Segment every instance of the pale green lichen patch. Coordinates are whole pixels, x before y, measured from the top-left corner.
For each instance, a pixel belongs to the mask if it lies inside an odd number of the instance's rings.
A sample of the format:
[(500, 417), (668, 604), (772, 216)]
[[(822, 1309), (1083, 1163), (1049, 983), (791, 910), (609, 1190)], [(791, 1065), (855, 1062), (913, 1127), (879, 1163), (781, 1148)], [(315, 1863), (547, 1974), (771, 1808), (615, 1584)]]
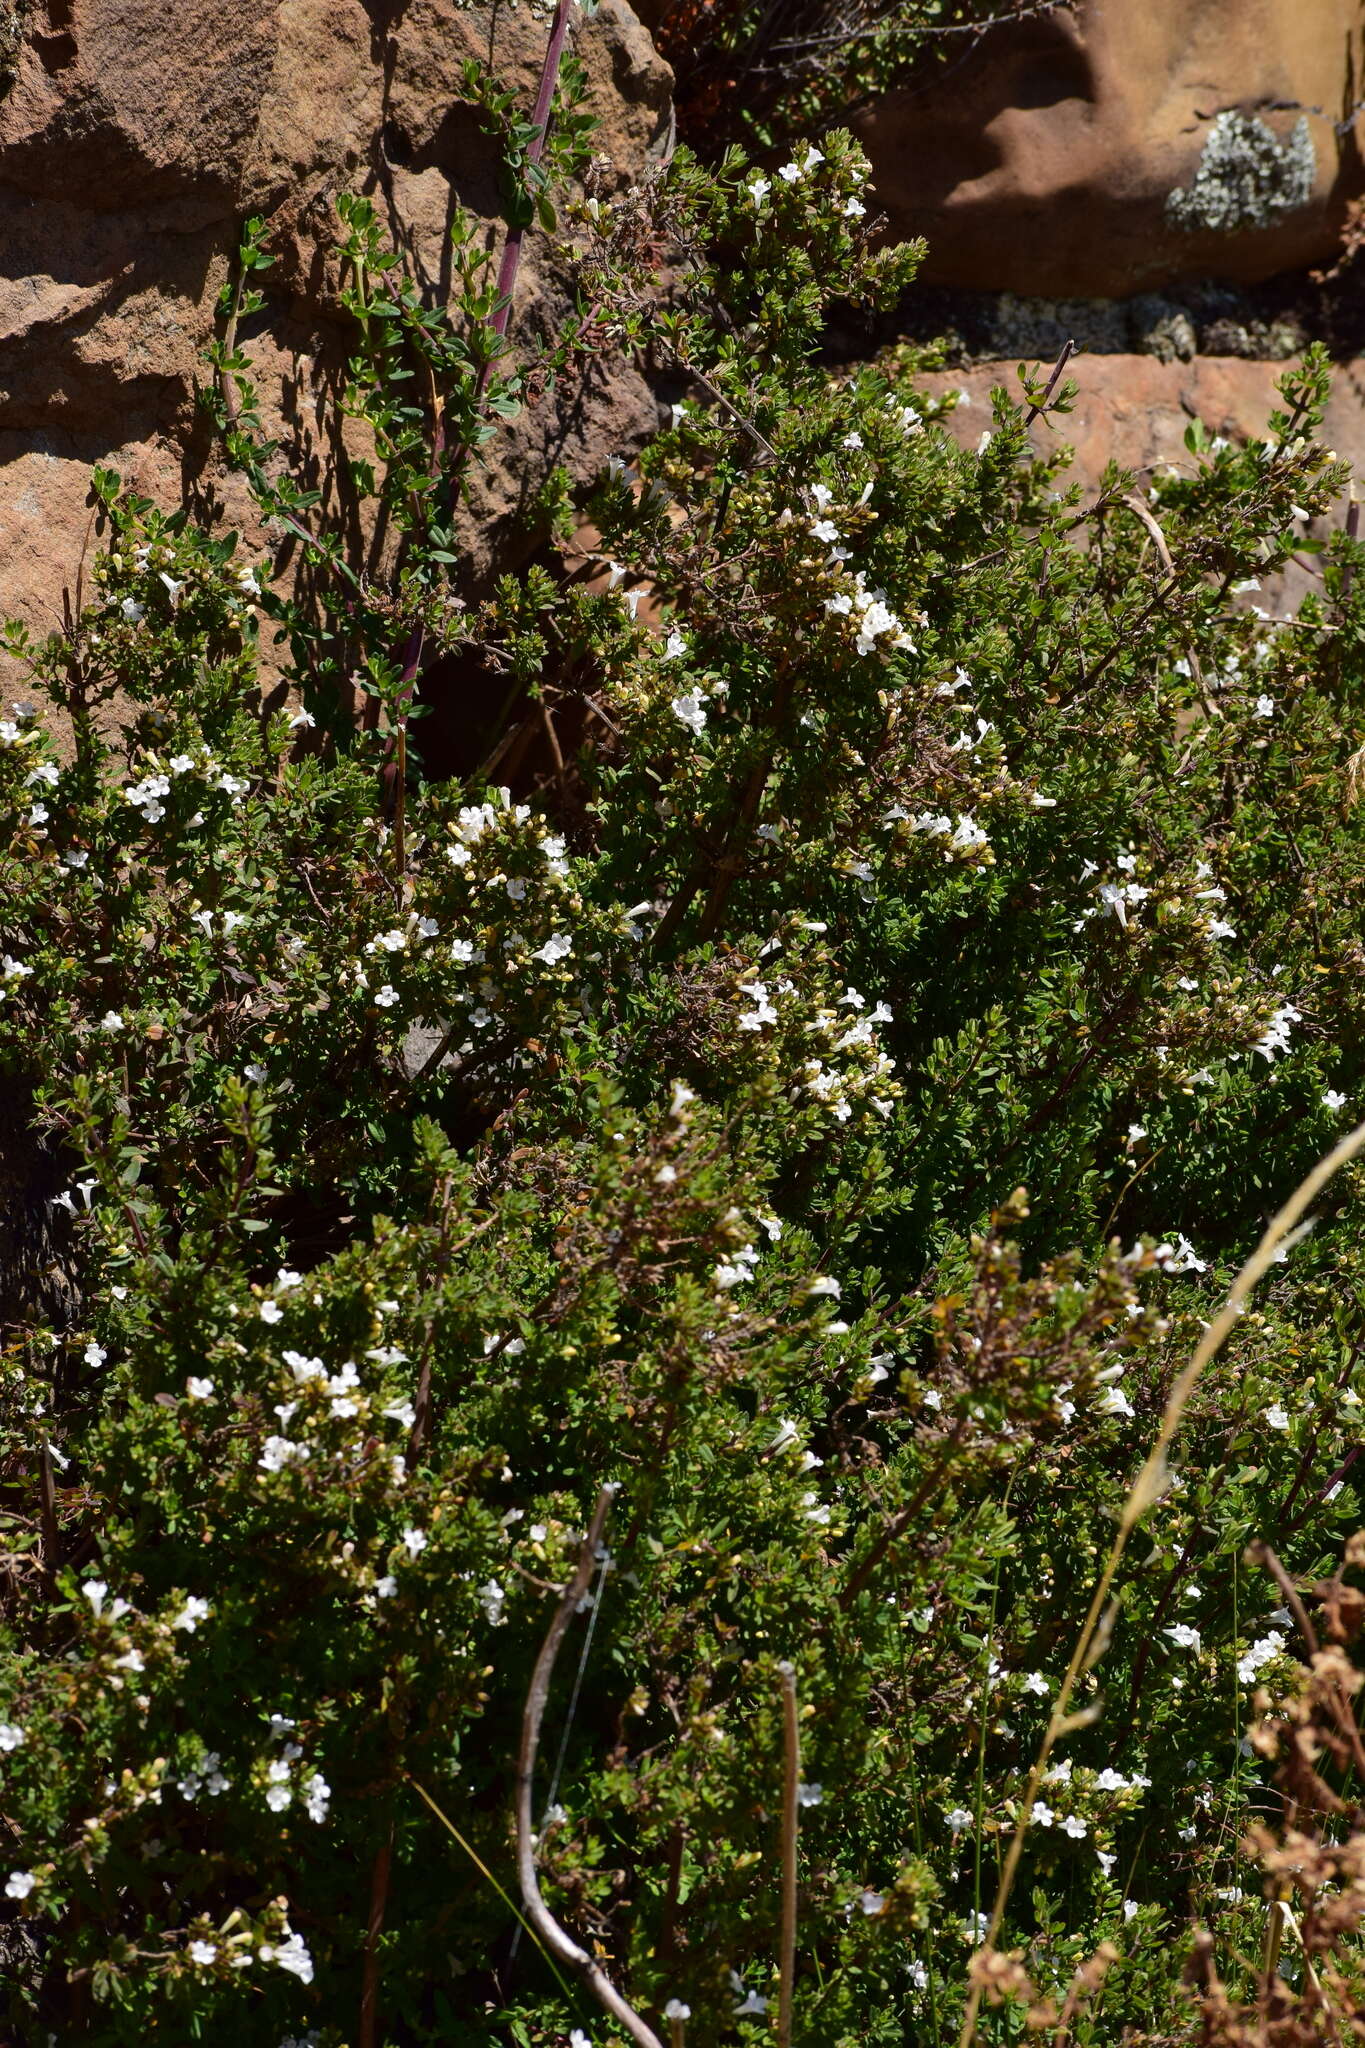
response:
[(19, 55), (25, 32), (28, 0), (0, 0), (0, 99), (11, 89), (17, 69)]
[(1227, 231), (1268, 226), (1309, 201), (1316, 171), (1316, 153), (1306, 117), (1300, 116), (1288, 136), (1281, 138), (1260, 118), (1229, 109), (1215, 117), (1191, 183), (1169, 193), (1166, 203), (1167, 218), (1183, 229)]

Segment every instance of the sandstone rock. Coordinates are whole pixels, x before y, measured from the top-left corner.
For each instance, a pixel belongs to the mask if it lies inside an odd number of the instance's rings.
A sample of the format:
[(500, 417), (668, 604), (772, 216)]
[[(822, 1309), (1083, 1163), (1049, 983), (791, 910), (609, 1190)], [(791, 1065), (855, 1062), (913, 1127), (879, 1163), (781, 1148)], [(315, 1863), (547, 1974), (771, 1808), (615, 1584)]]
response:
[[(237, 481), (223, 475), (195, 398), (216, 301), (245, 216), (266, 213), (281, 262), (270, 275), (270, 304), (247, 337), (261, 364), (266, 431), (282, 436), (289, 461), (337, 500), (329, 401), (347, 344), (321, 253), (338, 191), (367, 192), (433, 296), (449, 287), (447, 228), (457, 203), (479, 217), (490, 249), (502, 234), (493, 153), (460, 95), (462, 62), (471, 55), (490, 62), (530, 113), (548, 29), (544, 10), (430, 0), (365, 7), (356, 0), (248, 0), (239, 8), (191, 0), (170, 13), (152, 0), (51, 0), (48, 15), (30, 14), (11, 87), (0, 104), (0, 607), (45, 630), (55, 623), (90, 521), (86, 500), (90, 464), (110, 461), (133, 487), (171, 508), (187, 488), (197, 506), (249, 525), (251, 510)], [(649, 388), (627, 364), (526, 409), (501, 441), (496, 464), (478, 485), (474, 577), (554, 460), (586, 480), (612, 451), (636, 447), (658, 418)], [(601, 125), (596, 143), (625, 183), (671, 145), (670, 75), (625, 0), (606, 0), (574, 33)], [(554, 326), (566, 311), (565, 283), (541, 234), (529, 236), (512, 336)]]
[(936, 282), (1050, 296), (1123, 296), (1183, 277), (1211, 276), (1249, 282), (1330, 257), (1349, 195), (1362, 188), (1360, 86), (1365, 27), (1355, 0), (1207, 0), (1078, 0), (1048, 16), (993, 30), (964, 58), (923, 73), (873, 106), (856, 125), (875, 166), (875, 193), (895, 239), (924, 234), (930, 244), (925, 276)]

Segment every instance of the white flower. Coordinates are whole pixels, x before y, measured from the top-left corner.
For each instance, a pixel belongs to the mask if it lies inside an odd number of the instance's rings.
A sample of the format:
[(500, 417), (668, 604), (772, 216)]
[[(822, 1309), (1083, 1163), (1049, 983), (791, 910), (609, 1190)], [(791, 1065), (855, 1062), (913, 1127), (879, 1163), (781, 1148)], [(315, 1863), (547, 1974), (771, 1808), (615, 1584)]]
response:
[(691, 2015), (691, 2007), (677, 1998), (669, 1999), (664, 2009), (664, 2016), (671, 2021), (686, 2021)]
[(837, 1299), (841, 1297), (842, 1290), (839, 1282), (831, 1276), (818, 1276), (808, 1283), (806, 1289), (807, 1298), (831, 1297)]
[(259, 1303), (258, 1314), (260, 1319), (269, 1325), (278, 1324), (283, 1318), (284, 1311), (277, 1303), (269, 1299), (264, 1299)]
[(700, 735), (707, 723), (706, 694), (695, 688), (690, 691), (673, 698), (671, 702), (671, 708), (677, 719), (696, 735)]
[(756, 175), (748, 181), (746, 188), (755, 206), (760, 205), (771, 188), (770, 181)]
[(95, 1579), (85, 1581), (80, 1590), (89, 1603), (96, 1618), (101, 1615), (108, 1588), (106, 1582)]
[(686, 651), (686, 637), (681, 631), (674, 629), (669, 634), (663, 650), (662, 659), (673, 659), (678, 657)]
[(858, 1903), (865, 1916), (872, 1917), (882, 1914), (886, 1907), (886, 1896), (870, 1889), (864, 1889), (859, 1896)]
[(1329, 1088), (1322, 1097), (1322, 1103), (1325, 1108), (1335, 1113), (1341, 1110), (1345, 1106), (1347, 1098), (1344, 1094), (1336, 1090)]
[(189, 1942), (188, 1953), (191, 1960), (197, 1965), (206, 1967), (212, 1965), (218, 1958), (218, 1949), (216, 1944), (199, 1939)]
[(21, 1746), (26, 1738), (24, 1729), (16, 1724), (0, 1722), (0, 1753), (12, 1752)]
[(823, 1803), (823, 1786), (819, 1783), (799, 1783), (797, 1790), (797, 1798), (799, 1807), (817, 1807)]
[(307, 1459), (310, 1454), (307, 1446), (296, 1443), (277, 1435), (272, 1435), (265, 1440), (258, 1463), (260, 1468), (268, 1472), (279, 1472), (292, 1462), (300, 1462)]
[(141, 622), (145, 615), (144, 607), (130, 596), (124, 598), (121, 602), (120, 608), (125, 618), (131, 623), (136, 624)]
[(855, 197), (849, 197), (845, 202), (842, 210), (845, 216), (852, 219), (864, 218), (867, 210), (865, 204)]
[(1050, 1688), (1046, 1679), (1039, 1672), (1032, 1672), (1026, 1676), (1023, 1682), (1024, 1690), (1031, 1693), (1044, 1697), (1048, 1696)]
[(332, 1789), (321, 1775), (315, 1771), (305, 1780), (302, 1788), (305, 1808), (310, 1819), (320, 1825), (326, 1818)]
[(279, 1967), (296, 1976), (307, 1985), (313, 1981), (314, 1969), (311, 1957), (301, 1937), (291, 1932), (283, 1943), (273, 1946), (263, 1945), (258, 1953), (263, 1961), (273, 1960)]
[(410, 1525), (402, 1531), (401, 1540), (408, 1553), (410, 1559), (415, 1560), (427, 1546), (429, 1539), (426, 1532)]
[(398, 1590), (397, 1578), (390, 1574), (386, 1574), (376, 1581), (375, 1590), (377, 1597), (385, 1599), (396, 1597)]
[(96, 1370), (103, 1365), (107, 1356), (107, 1351), (93, 1340), (86, 1345), (83, 1355), (84, 1362)]
[(1255, 712), (1259, 718), (1266, 719), (1274, 715), (1276, 708), (1275, 700), (1267, 694), (1262, 694), (1256, 699)]
[(973, 1827), (973, 1816), (971, 1812), (960, 1807), (949, 1810), (945, 1816), (947, 1824), (954, 1837)]
[(1198, 1652), (1201, 1646), (1201, 1638), (1198, 1630), (1187, 1624), (1176, 1624), (1166, 1628), (1164, 1632), (1170, 1641), (1178, 1648), (1190, 1649)]
[(100, 1021), (99, 1028), (102, 1032), (112, 1035), (124, 1030), (124, 1019), (120, 1013), (112, 1009), (107, 1011)]
[(1034, 1825), (1046, 1828), (1053, 1825), (1055, 1817), (1053, 1810), (1044, 1802), (1040, 1800), (1034, 1802), (1031, 1811), (1031, 1819)]
[(728, 1975), (732, 1991), (741, 2002), (733, 2008), (733, 2017), (760, 2016), (768, 2010), (768, 2001), (755, 1990), (747, 1989), (740, 1975), (732, 1969)]
[(1103, 1791), (1116, 1791), (1126, 1789), (1128, 1781), (1118, 1772), (1111, 1767), (1107, 1767), (1094, 1778), (1095, 1789)]
[(561, 933), (553, 935), (538, 949), (530, 957), (542, 960), (548, 965), (554, 965), (567, 957), (573, 951), (573, 940), (568, 934)]
[(172, 1624), (173, 1629), (191, 1633), (195, 1632), (200, 1621), (206, 1618), (210, 1611), (209, 1602), (197, 1596), (188, 1596), (185, 1605)]
[(500, 1625), (505, 1619), (502, 1610), (506, 1596), (505, 1590), (496, 1580), (490, 1579), (479, 1590), (479, 1597), (488, 1621), (493, 1625)]
[(390, 985), (386, 983), (376, 992), (374, 999), (377, 1006), (386, 1008), (394, 1006), (399, 1000), (398, 992)]
[(1290, 1418), (1283, 1406), (1279, 1403), (1275, 1403), (1264, 1411), (1264, 1419), (1268, 1426), (1278, 1431), (1287, 1430), (1290, 1425)]
[(1071, 1815), (1064, 1818), (1061, 1824), (1062, 1831), (1073, 1839), (1082, 1839), (1088, 1834), (1088, 1827), (1086, 1822), (1078, 1816)]
[(26, 1899), (36, 1886), (37, 1879), (32, 1873), (21, 1871), (12, 1871), (9, 1875), (5, 1888), (6, 1896), (16, 1900)]

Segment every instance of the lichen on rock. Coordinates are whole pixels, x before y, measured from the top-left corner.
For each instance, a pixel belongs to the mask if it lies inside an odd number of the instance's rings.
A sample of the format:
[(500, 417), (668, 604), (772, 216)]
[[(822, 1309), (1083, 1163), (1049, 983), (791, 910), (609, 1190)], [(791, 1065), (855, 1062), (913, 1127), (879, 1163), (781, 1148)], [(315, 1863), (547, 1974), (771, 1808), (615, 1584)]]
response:
[(1172, 224), (1191, 232), (1206, 231), (1222, 232), (1267, 226), (1307, 203), (1312, 195), (1317, 166), (1316, 153), (1306, 117), (1301, 115), (1287, 137), (1280, 138), (1260, 117), (1226, 109), (1214, 119), (1192, 182), (1169, 193), (1165, 211)]

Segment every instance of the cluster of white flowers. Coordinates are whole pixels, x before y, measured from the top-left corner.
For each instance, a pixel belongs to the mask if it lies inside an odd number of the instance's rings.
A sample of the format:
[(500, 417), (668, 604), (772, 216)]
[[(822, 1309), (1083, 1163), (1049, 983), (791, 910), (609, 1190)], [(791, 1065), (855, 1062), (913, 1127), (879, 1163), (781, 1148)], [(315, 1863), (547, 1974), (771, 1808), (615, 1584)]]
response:
[(908, 822), (912, 832), (942, 841), (945, 859), (967, 859), (989, 850), (989, 836), (970, 814), (953, 815), (923, 810), (911, 819), (899, 806), (894, 806), (882, 819), (883, 826), (892, 827), (901, 822)]
[[(827, 613), (849, 618), (858, 655), (885, 654), (895, 651), (916, 652), (916, 645), (901, 619), (886, 602), (887, 594), (884, 588), (869, 589), (864, 571), (859, 570), (842, 576), (842, 587), (823, 603)], [(820, 538), (837, 539), (837, 532), (828, 521), (820, 521), (811, 530)]]
[(1286, 1651), (1286, 1636), (1277, 1630), (1270, 1630), (1264, 1635), (1256, 1639), (1238, 1660), (1237, 1675), (1240, 1682), (1245, 1685), (1253, 1683), (1263, 1667)]
[(289, 1931), (280, 1942), (273, 1944), (262, 1944), (257, 1952), (261, 1962), (274, 1962), (276, 1966), (299, 1978), (305, 1985), (313, 1982), (314, 1966), (302, 1936)]
[[(826, 161), (824, 153), (807, 140), (795, 144), (791, 158), (774, 172), (773, 177), (782, 185), (792, 187), (808, 179), (820, 164)], [(774, 182), (756, 170), (741, 188), (755, 209), (763, 209)], [(861, 219), (867, 211), (863, 202), (855, 196), (849, 196), (843, 202), (841, 210), (850, 219)], [(857, 179), (865, 179), (869, 168), (865, 159), (853, 155), (846, 166)]]
[(1301, 1021), (1301, 1013), (1292, 1003), (1286, 1002), (1278, 1006), (1260, 1038), (1256, 1042), (1254, 1049), (1265, 1057), (1272, 1064), (1277, 1056), (1289, 1049), (1290, 1025)]
[(218, 1752), (206, 1749), (195, 1764), (189, 1767), (176, 1782), (176, 1788), (185, 1799), (195, 1801), (203, 1791), (216, 1798), (229, 1788), (230, 1781), (222, 1769), (222, 1759)]
[(0, 718), (0, 748), (8, 749), (26, 747), (40, 744), (44, 736), (42, 727), (36, 723), (33, 708), (28, 705), (11, 704), (12, 718)]
[(1173, 1275), (1188, 1272), (1202, 1273), (1207, 1270), (1207, 1261), (1199, 1257), (1188, 1238), (1178, 1232), (1175, 1245), (1164, 1242), (1155, 1247), (1152, 1255), (1154, 1262)]
[[(142, 777), (123, 786), (123, 796), (126, 803), (139, 811), (146, 827), (159, 822), (167, 815), (163, 799), (170, 794), (173, 780), (188, 776), (194, 776), (210, 790), (227, 794), (233, 805), (238, 805), (250, 785), (221, 766), (208, 747), (202, 747), (197, 756), (184, 752), (173, 755), (163, 764), (154, 759), (148, 763)], [(203, 812), (196, 812), (189, 822), (193, 825), (203, 824)]]
[[(810, 1099), (827, 1107), (835, 1123), (846, 1123), (857, 1109), (868, 1108), (886, 1118), (894, 1106), (893, 1063), (876, 1042), (876, 1027), (892, 1020), (892, 1010), (882, 1001), (867, 1009), (867, 999), (850, 985), (834, 1003), (816, 1000), (813, 1006), (790, 976), (773, 979), (748, 977), (735, 984), (735, 996), (740, 1008), (738, 1028), (760, 1042), (771, 1041), (775, 1055), (794, 1038), (816, 1042), (799, 1062), (792, 1078), (791, 1100)], [(750, 1275), (746, 1272), (733, 1275), (726, 1284), (733, 1285)], [(742, 1261), (752, 1253), (751, 1247), (733, 1257)]]
[(910, 438), (923, 432), (924, 422), (922, 415), (914, 405), (903, 402), (893, 394), (885, 400), (885, 409), (905, 437)]
[(1043, 1828), (1058, 1827), (1060, 1831), (1073, 1839), (1083, 1839), (1088, 1833), (1088, 1823), (1078, 1815), (1072, 1814), (1065, 1815), (1059, 1820), (1053, 1809), (1045, 1802), (1040, 1800), (1034, 1802), (1031, 1812), (1032, 1825)]
[[(469, 929), (480, 936), (450, 935), (434, 911), (442, 905), (413, 906), (403, 924), (384, 929), (365, 942), (349, 973), (357, 990), (369, 990), (376, 962), (382, 963), (384, 977), (370, 999), (390, 1014), (416, 1005), (412, 973), (421, 974), (425, 1014), (462, 1008), (472, 1036), (455, 1050), (467, 1057), (500, 1021), (500, 1006), (509, 995), (528, 992), (542, 982), (556, 992), (562, 990), (565, 964), (575, 955), (577, 940), (572, 924), (583, 908), (570, 883), (566, 842), (525, 804), (514, 804), (505, 787), (492, 800), (460, 808), (444, 851), (468, 896)], [(519, 906), (518, 918), (539, 928), (532, 933), (510, 929), (490, 938), (489, 927), (504, 904)], [(451, 985), (447, 969), (483, 968), (477, 981), (458, 975)], [(442, 986), (431, 989), (432, 972), (443, 976)]]

